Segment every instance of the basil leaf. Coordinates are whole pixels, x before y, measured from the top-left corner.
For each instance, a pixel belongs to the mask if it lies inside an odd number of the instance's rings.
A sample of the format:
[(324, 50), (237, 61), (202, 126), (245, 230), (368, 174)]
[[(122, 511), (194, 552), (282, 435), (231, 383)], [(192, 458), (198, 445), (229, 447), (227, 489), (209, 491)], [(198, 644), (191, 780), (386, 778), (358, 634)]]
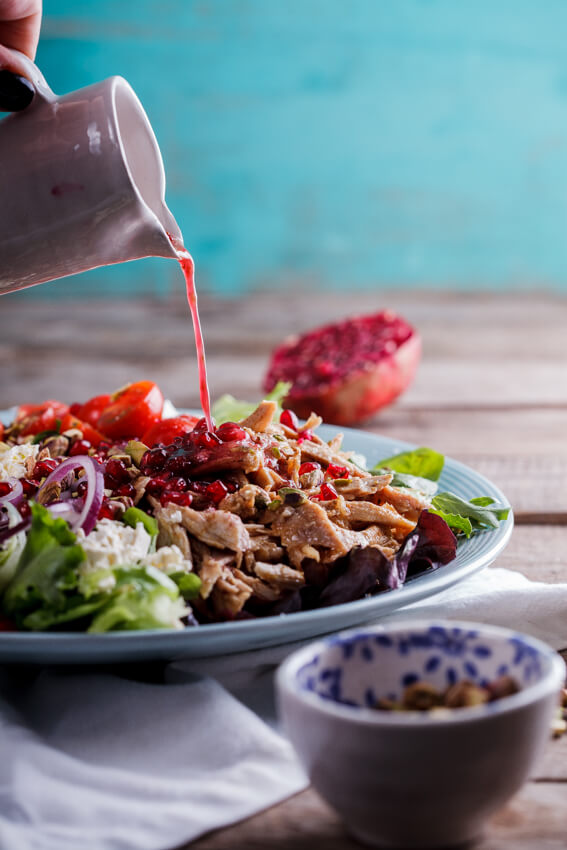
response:
[(374, 474), (377, 468), (387, 467), (393, 471), (435, 481), (439, 480), (444, 464), (444, 456), (432, 449), (425, 447), (421, 447), (414, 450), (403, 452), (382, 460), (370, 471)]

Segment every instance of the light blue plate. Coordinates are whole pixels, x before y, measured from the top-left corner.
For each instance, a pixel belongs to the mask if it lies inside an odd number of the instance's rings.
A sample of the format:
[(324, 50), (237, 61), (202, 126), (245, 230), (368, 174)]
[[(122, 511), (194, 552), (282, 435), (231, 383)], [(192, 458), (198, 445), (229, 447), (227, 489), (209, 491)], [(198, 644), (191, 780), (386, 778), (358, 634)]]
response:
[[(218, 656), (294, 642), (332, 632), (377, 619), (404, 606), (440, 592), (493, 562), (509, 542), (513, 527), (513, 519), (511, 515), (497, 530), (484, 532), (460, 543), (456, 558), (452, 563), (413, 579), (401, 588), (369, 598), (325, 608), (267, 618), (205, 625), (180, 631), (144, 631), (91, 635), (80, 633), (0, 633), (0, 662), (16, 662), (46, 664), (116, 663)], [(484, 495), (503, 503), (507, 502), (500, 490), (487, 479), (461, 463), (447, 459), (439, 487), (467, 498)], [(370, 467), (383, 458), (412, 447), (406, 443), (352, 429), (340, 429), (345, 435), (344, 448), (365, 454)], [(331, 426), (323, 426), (317, 431), (323, 439), (330, 439), (340, 430)], [(0, 416), (6, 422), (10, 421), (12, 412), (4, 411)]]

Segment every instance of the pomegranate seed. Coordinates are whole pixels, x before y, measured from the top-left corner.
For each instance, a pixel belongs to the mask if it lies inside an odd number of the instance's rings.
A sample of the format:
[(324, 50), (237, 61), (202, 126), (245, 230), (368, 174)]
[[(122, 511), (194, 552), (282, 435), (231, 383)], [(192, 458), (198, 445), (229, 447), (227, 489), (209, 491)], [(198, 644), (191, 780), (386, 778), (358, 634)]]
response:
[(182, 492), (186, 491), (187, 487), (187, 482), (183, 478), (179, 477), (175, 477), (168, 480), (165, 485), (163, 489), (168, 492), (174, 491), (178, 492)]
[(23, 519), (27, 518), (30, 515), (31, 511), (28, 501), (23, 501), (18, 505), (18, 509)]
[(228, 493), (228, 489), (227, 488), (222, 481), (218, 480), (209, 484), (206, 488), (205, 493), (215, 504), (219, 504), (222, 500)]
[(130, 483), (124, 483), (119, 486), (115, 491), (116, 494), (120, 496), (134, 498), (136, 491), (134, 486)]
[(189, 506), (192, 501), (192, 494), (188, 492), (164, 491), (160, 497), (160, 502), (163, 507), (168, 503), (171, 503), (182, 506)]
[(191, 483), (191, 489), (196, 493), (205, 494), (209, 483), (207, 482), (196, 481)]
[(69, 451), (69, 456), (85, 455), (89, 454), (89, 450), (93, 447), (89, 440), (78, 440), (73, 443)]
[(80, 480), (76, 487), (76, 491), (79, 496), (83, 496), (87, 493), (88, 487), (87, 481), (85, 480)]
[(58, 463), (56, 459), (52, 458), (45, 458), (45, 459), (36, 463), (34, 467), (32, 477), (36, 479), (40, 479), (47, 476), (57, 467)]
[(205, 417), (199, 419), (195, 425), (192, 433), (198, 434), (206, 432), (208, 429), (208, 425), (207, 421)]
[(24, 495), (28, 497), (33, 497), (37, 491), (38, 487), (36, 483), (28, 479), (21, 479)]
[(8, 495), (12, 492), (13, 488), (11, 484), (8, 482), (0, 482), (0, 498)]
[(344, 478), (348, 478), (348, 471), (346, 467), (334, 464), (329, 464), (327, 470), (327, 474), (330, 478), (335, 479)]
[(198, 435), (195, 440), (196, 445), (200, 448), (211, 448), (221, 444), (221, 439), (215, 434), (211, 432), (207, 431)]
[(106, 454), (111, 447), (111, 443), (110, 443), (106, 441), (100, 441), (97, 448), (98, 452), (103, 455)]
[(246, 431), (233, 422), (225, 422), (218, 427), (216, 433), (219, 438), (224, 442), (242, 441), (246, 439), (248, 435), (247, 435)]
[(164, 477), (158, 476), (149, 480), (146, 485), (146, 492), (150, 495), (155, 496), (159, 496), (163, 490), (168, 480)]
[(301, 432), (298, 436), (297, 440), (298, 444), (300, 444), (305, 441), (312, 441), (313, 439), (313, 435), (311, 431), (310, 430), (306, 430)]
[(320, 490), (320, 499), (325, 501), (337, 499), (338, 497), (338, 493), (332, 485), (326, 483), (322, 483)]
[(165, 470), (176, 475), (189, 475), (192, 467), (191, 459), (186, 455), (180, 454), (182, 455), (172, 455), (167, 461), (165, 465)]
[(114, 520), (121, 511), (120, 505), (115, 503), (111, 503), (107, 501), (104, 501), (99, 511), (98, 518), (101, 519), (105, 518), (109, 519)]
[(162, 448), (155, 448), (146, 452), (141, 459), (140, 468), (143, 474), (148, 475), (154, 472), (162, 471), (168, 458), (166, 451)]
[(294, 412), (288, 409), (284, 409), (280, 416), (280, 423), (296, 431), (298, 430), (299, 426), (299, 422)]
[(124, 483), (128, 482), (130, 478), (128, 470), (123, 460), (115, 458), (110, 458), (106, 463), (105, 470), (105, 474), (113, 479), (118, 483)]
[(298, 471), (300, 475), (306, 474), (317, 470), (321, 468), (319, 463), (315, 462), (305, 462), (300, 466)]

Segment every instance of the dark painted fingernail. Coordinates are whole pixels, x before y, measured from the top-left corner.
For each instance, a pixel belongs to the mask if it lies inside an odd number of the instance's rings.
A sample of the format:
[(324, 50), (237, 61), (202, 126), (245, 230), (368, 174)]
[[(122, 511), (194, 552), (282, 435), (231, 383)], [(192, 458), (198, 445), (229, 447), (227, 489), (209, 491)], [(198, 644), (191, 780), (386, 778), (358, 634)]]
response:
[(21, 111), (27, 107), (31, 102), (34, 96), (34, 90), (33, 86), (29, 80), (8, 70), (0, 70), (0, 111), (9, 112)]

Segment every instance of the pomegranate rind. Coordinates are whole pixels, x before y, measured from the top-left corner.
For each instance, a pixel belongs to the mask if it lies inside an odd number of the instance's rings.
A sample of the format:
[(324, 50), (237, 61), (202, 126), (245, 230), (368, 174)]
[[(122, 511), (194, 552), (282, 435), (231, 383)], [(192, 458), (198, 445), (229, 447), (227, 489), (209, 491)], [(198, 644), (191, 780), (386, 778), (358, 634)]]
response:
[[(315, 388), (308, 391), (300, 389), (294, 384), (282, 404), (291, 409), (300, 417), (304, 419), (314, 412), (321, 416), (325, 422), (340, 425), (355, 425), (367, 420), (380, 410), (390, 404), (406, 390), (413, 380), (421, 357), (422, 345), (418, 333), (401, 318), (396, 317), (408, 330), (409, 336), (391, 352), (384, 351), (376, 362), (369, 361), (346, 376), (328, 383), (321, 381), (315, 384)], [(298, 346), (299, 339), (289, 340), (274, 351), (264, 385), (264, 389), (270, 389), (276, 380), (289, 380), (289, 373), (278, 375), (278, 369), (290, 345)]]

